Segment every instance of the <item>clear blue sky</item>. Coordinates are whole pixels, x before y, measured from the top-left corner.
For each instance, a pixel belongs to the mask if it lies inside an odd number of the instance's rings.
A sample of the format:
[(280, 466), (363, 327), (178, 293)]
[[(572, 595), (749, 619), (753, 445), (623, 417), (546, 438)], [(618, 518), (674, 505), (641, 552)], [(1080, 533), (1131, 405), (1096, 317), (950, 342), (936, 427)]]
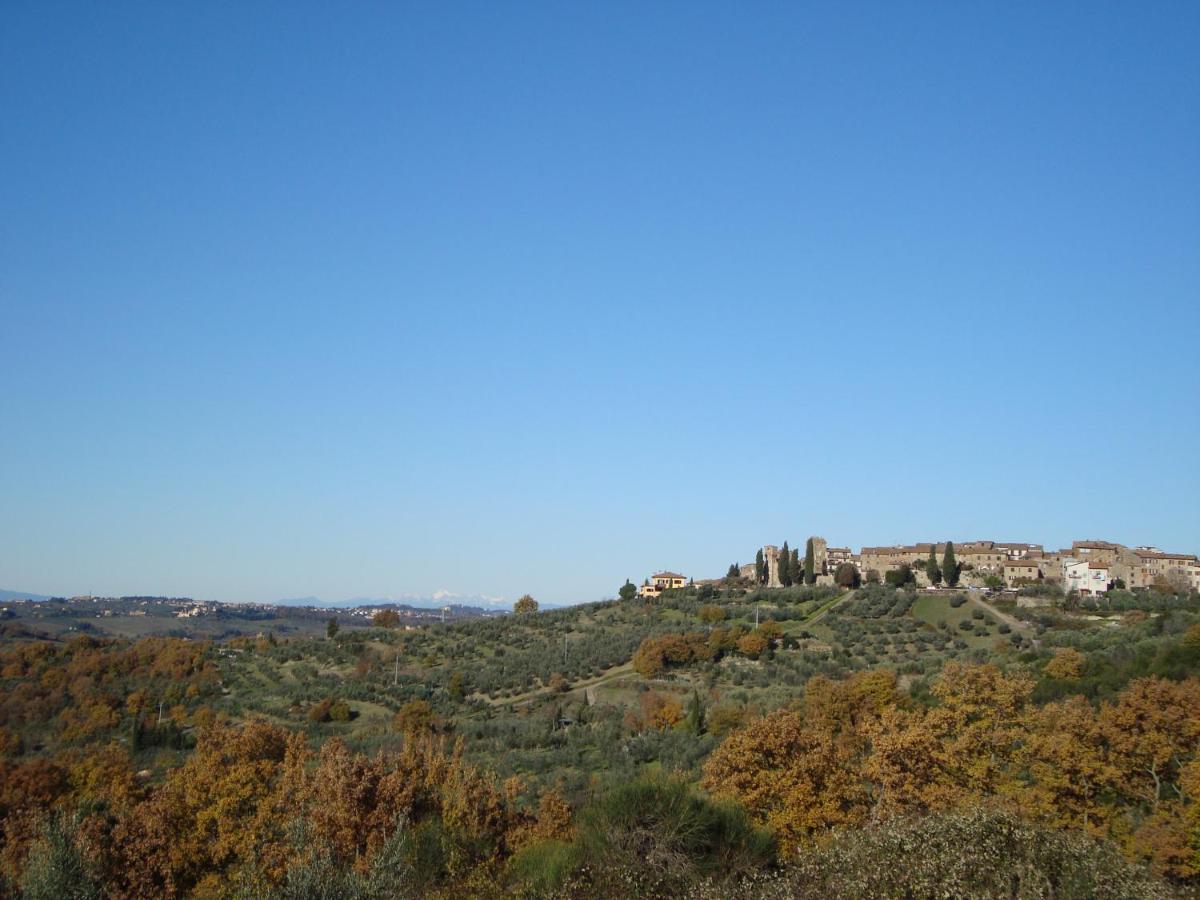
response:
[(170, 593), (233, 601), (457, 591), (568, 602), (595, 599), (662, 566), (711, 577), (764, 544), (822, 534), (838, 545), (985, 537), (1059, 545), (1084, 536), (1200, 552), (1200, 61), (1200, 5), (1193, 3), (527, 4), (6, 3), (0, 11), (0, 336), (4, 374), (0, 382), (0, 587), (47, 593)]

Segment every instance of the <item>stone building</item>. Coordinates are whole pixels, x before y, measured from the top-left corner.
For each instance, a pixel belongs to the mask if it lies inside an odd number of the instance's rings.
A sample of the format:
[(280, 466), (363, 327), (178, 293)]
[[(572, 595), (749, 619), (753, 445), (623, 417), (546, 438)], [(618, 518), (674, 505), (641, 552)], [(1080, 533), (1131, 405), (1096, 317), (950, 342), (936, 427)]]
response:
[(828, 546), (827, 541), (822, 537), (814, 536), (810, 538), (813, 547), (814, 565), (814, 575), (822, 575), (828, 573), (827, 565), (828, 551)]
[(1200, 560), (1194, 555), (1186, 554), (1166, 553), (1152, 547), (1139, 547), (1132, 552), (1140, 564), (1140, 570), (1134, 574), (1134, 582), (1127, 581), (1127, 587), (1152, 587), (1160, 578), (1175, 587), (1200, 592)]
[(774, 545), (765, 545), (763, 548), (764, 559), (767, 569), (767, 579), (766, 586), (770, 588), (777, 588), (782, 587), (779, 574), (780, 549)]
[(1005, 562), (1003, 566), (1003, 576), (1006, 587), (1013, 588), (1038, 581), (1041, 576), (1037, 559), (1016, 558)]
[(858, 567), (859, 559), (849, 548), (835, 547), (827, 549), (826, 566), (826, 571), (830, 574), (836, 574), (838, 568), (845, 563), (850, 563)]

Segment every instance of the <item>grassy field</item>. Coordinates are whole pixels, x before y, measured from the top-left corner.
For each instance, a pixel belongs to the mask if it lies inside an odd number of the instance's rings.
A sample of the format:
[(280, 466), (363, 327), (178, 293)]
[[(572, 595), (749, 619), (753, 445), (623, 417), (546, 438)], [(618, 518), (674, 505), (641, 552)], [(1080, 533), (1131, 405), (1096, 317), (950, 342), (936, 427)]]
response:
[[(985, 608), (968, 595), (965, 603), (958, 607), (951, 606), (948, 594), (923, 594), (916, 600), (911, 613), (917, 620), (937, 626), (948, 625), (952, 633), (963, 638), (971, 648), (991, 647), (1002, 635), (997, 621)], [(964, 631), (960, 626), (965, 621), (971, 621), (976, 627), (970, 632)], [(977, 616), (982, 613), (982, 620)]]

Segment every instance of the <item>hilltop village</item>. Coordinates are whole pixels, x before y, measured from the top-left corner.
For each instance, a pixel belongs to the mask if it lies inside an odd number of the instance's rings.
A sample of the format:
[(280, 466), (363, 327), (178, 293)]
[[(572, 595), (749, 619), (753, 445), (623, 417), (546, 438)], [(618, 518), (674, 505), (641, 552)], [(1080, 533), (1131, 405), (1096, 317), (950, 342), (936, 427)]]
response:
[(798, 584), (851, 587), (864, 583), (910, 584), (920, 588), (955, 587), (1014, 590), (1042, 583), (1066, 595), (1097, 596), (1112, 590), (1156, 589), (1181, 594), (1200, 592), (1200, 559), (1194, 554), (1165, 552), (1152, 546), (1128, 547), (1118, 543), (1099, 540), (1075, 540), (1070, 548), (1047, 550), (1041, 544), (984, 540), (864, 547), (857, 553), (846, 547), (829, 547), (826, 539), (814, 535), (801, 549), (767, 544), (757, 551), (756, 562), (744, 565), (732, 564), (724, 578), (695, 580), (676, 572), (663, 570), (645, 579), (637, 594), (648, 599), (690, 585), (716, 584), (734, 579), (772, 589)]

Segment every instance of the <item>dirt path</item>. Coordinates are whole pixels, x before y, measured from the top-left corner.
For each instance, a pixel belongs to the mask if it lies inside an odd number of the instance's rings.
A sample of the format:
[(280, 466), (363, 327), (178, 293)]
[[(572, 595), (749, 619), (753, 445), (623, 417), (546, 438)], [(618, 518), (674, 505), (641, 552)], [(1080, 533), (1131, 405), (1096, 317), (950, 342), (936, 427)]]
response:
[[(589, 706), (595, 702), (595, 688), (634, 672), (631, 661), (610, 668), (591, 678), (578, 680), (572, 684), (563, 696), (576, 695), (582, 690)], [(482, 697), (490, 706), (523, 705), (530, 703), (553, 692), (551, 688), (544, 686), (512, 697), (504, 697), (492, 698)], [(818, 621), (832, 610), (854, 596), (855, 591), (851, 590), (826, 604), (809, 618), (801, 621), (801, 625), (808, 625)]]
[(999, 610), (981, 597), (976, 595), (977, 592), (969, 592), (968, 596), (986, 611), (1011, 627), (1023, 631), (1029, 631), (1032, 627), (1027, 623), (1023, 622), (1010, 615)]
[(856, 590), (851, 590), (830, 602), (807, 619), (801, 621), (801, 624), (806, 626), (814, 624), (827, 615), (830, 611), (846, 602), (856, 594)]
[[(634, 672), (632, 662), (627, 662), (603, 671), (600, 675), (574, 682), (564, 695), (574, 694), (583, 689), (590, 704), (594, 697), (594, 688), (615, 679)], [(554, 692), (551, 688), (544, 686), (512, 697), (483, 698), (490, 706), (523, 705)]]

